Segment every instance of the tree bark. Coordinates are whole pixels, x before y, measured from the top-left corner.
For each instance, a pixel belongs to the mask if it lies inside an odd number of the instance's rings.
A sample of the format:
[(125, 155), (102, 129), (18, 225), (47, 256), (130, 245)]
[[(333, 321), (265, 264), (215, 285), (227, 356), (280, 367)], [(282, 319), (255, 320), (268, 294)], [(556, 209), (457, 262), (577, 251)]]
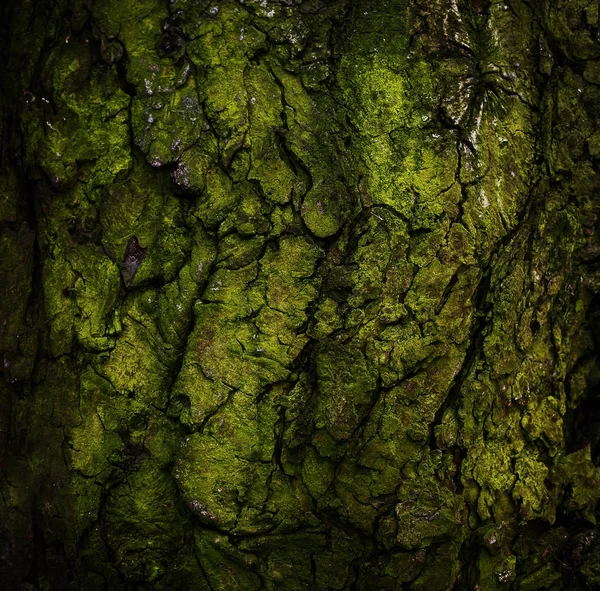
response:
[(330, 0), (22, 0), (3, 7), (0, 192), (0, 417), (0, 580), (3, 589), (285, 590), (575, 590), (600, 588), (600, 533), (596, 525), (600, 492), (599, 320), (600, 60), (598, 5), (590, 0)]

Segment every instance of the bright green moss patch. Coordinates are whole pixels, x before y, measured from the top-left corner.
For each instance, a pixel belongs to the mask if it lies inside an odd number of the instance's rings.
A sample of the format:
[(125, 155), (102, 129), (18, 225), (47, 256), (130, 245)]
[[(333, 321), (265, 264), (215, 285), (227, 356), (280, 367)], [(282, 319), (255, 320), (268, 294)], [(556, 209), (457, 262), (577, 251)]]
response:
[(316, 427), (325, 427), (335, 439), (348, 439), (357, 427), (365, 408), (370, 402), (371, 394), (375, 388), (375, 379), (363, 356), (354, 347), (335, 347), (333, 343), (328, 343), (326, 348), (321, 348), (316, 358), (318, 380), (321, 396), (316, 415)]

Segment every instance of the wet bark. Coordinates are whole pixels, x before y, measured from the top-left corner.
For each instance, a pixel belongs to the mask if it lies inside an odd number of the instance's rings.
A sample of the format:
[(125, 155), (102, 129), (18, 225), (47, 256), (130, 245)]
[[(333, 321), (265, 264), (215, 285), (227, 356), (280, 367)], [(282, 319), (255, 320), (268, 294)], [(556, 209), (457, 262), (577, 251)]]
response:
[(600, 585), (600, 535), (596, 526), (600, 493), (599, 328), (600, 52), (597, 3), (589, 1), (343, 0), (139, 0), (27, 0), (4, 6), (1, 41), (0, 268), (0, 581), (5, 589), (244, 589), (483, 590), (594, 589)]

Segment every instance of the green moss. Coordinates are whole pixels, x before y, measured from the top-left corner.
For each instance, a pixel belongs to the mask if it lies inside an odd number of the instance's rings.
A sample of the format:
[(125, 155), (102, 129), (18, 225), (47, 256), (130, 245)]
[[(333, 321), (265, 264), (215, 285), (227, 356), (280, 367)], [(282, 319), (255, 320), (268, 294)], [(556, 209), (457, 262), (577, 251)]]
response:
[(302, 478), (303, 482), (307, 487), (310, 493), (314, 498), (319, 499), (323, 496), (332, 484), (334, 479), (334, 466), (330, 460), (321, 457), (310, 447), (302, 464)]
[(546, 482), (549, 472), (548, 468), (544, 463), (540, 461), (538, 455), (534, 452), (524, 451), (519, 457), (515, 463), (515, 472), (518, 478), (513, 490), (513, 497), (520, 505), (520, 513), (525, 519), (530, 520), (539, 516), (550, 521), (554, 521), (554, 515), (551, 509), (549, 509), (549, 499)]
[(582, 569), (583, 574), (586, 578), (586, 582), (590, 585), (598, 585), (600, 582), (600, 552), (597, 547), (591, 553), (591, 554), (587, 559)]
[[(281, 520), (289, 527), (291, 515), (298, 514), (299, 507), (295, 492), (279, 490), (290, 506), (275, 504), (272, 512), (264, 506), (269, 494), (270, 474), (274, 467), (270, 465), (274, 452), (273, 430), (278, 418), (274, 408), (265, 402), (257, 409), (252, 397), (241, 392), (234, 392), (226, 405), (219, 409), (207, 422), (202, 434), (193, 434), (184, 442), (174, 469), (174, 476), (188, 506), (200, 521), (222, 529), (230, 530), (240, 533), (256, 533), (268, 531)], [(280, 486), (289, 487), (288, 481), (281, 481)]]
[[(206, 191), (201, 198), (195, 204), (191, 214), (197, 216), (207, 227), (212, 227), (222, 221), (233, 208), (237, 201), (237, 196), (228, 177), (218, 168), (213, 167), (206, 171), (206, 176), (200, 181), (191, 176), (189, 183), (191, 187), (196, 187), (201, 190), (206, 186)], [(186, 153), (180, 162), (178, 170), (188, 166), (188, 157), (190, 167), (196, 174), (203, 171), (202, 162), (196, 162), (192, 151)]]
[[(162, 166), (176, 161), (195, 143), (202, 134), (203, 127), (205, 123), (194, 82), (189, 82), (184, 87), (173, 90), (171, 87), (163, 100), (158, 100), (153, 91), (149, 97), (135, 97), (132, 102), (131, 110), (133, 139), (144, 153), (149, 164), (154, 167)], [(200, 175), (202, 171), (195, 171), (194, 175)], [(195, 179), (187, 182), (193, 183)]]
[(55, 355), (69, 351), (74, 337), (84, 347), (94, 350), (111, 349), (114, 345), (114, 337), (119, 325), (116, 308), (119, 291), (119, 278), (118, 269), (111, 260), (92, 246), (67, 244), (54, 246), (54, 257), (48, 260), (44, 267), (44, 280), (46, 309), (51, 320), (54, 339), (53, 349)]
[(499, 555), (491, 555), (485, 550), (481, 550), (478, 565), (479, 577), (477, 584), (480, 589), (487, 591), (506, 589), (516, 580), (516, 557), (513, 555), (506, 557)]
[(122, 441), (116, 433), (105, 430), (100, 417), (94, 412), (87, 411), (85, 417), (84, 422), (79, 426), (72, 429), (70, 439), (72, 464), (73, 468), (88, 477), (96, 476), (109, 467), (108, 459), (112, 453), (119, 450), (122, 446)]
[(302, 196), (306, 191), (305, 182), (298, 178), (288, 162), (284, 150), (285, 137), (279, 129), (285, 119), (283, 102), (284, 98), (273, 77), (265, 67), (251, 68), (248, 73), (249, 111), (250, 120), (249, 137), (251, 152), (251, 163), (247, 179), (255, 180), (260, 183), (265, 196), (277, 203), (283, 204), (291, 200), (293, 192)]
[(540, 589), (556, 588), (554, 585), (555, 583), (562, 584), (562, 576), (549, 564), (546, 565), (526, 577), (520, 582), (518, 587), (519, 591), (532, 591)]
[(253, 555), (249, 553), (241, 553), (231, 544), (226, 536), (195, 530), (195, 541), (197, 555), (206, 577), (209, 589), (241, 589), (258, 590), (261, 585), (260, 578), (249, 569), (256, 564)]
[(464, 534), (462, 530), (464, 522), (464, 503), (461, 497), (454, 494), (442, 485), (433, 486), (429, 478), (433, 473), (435, 465), (435, 457), (426, 457), (419, 465), (413, 478), (409, 478), (402, 484), (398, 495), (399, 501), (395, 507), (395, 514), (398, 520), (396, 541), (403, 549), (410, 550), (436, 543), (453, 540), (455, 542), (461, 539)]
[(356, 429), (375, 388), (375, 377), (366, 362), (359, 350), (354, 347), (342, 347), (333, 343), (328, 343), (326, 347), (320, 347), (317, 352), (316, 362), (320, 395), (315, 420), (316, 428), (325, 427), (335, 439), (348, 439)]
[(343, 215), (349, 200), (345, 187), (340, 183), (335, 184), (323, 184), (315, 185), (307, 194), (302, 205), (302, 216), (308, 228), (318, 238), (326, 238), (338, 232), (344, 220)]
[[(225, 235), (235, 230), (240, 234), (250, 237), (257, 234), (262, 235), (268, 233), (270, 229), (270, 222), (269, 217), (273, 209), (271, 205), (263, 201), (257, 188), (253, 183), (247, 182), (236, 185), (233, 193), (229, 193), (229, 198), (237, 202), (237, 207), (228, 215), (226, 220), (219, 228), (220, 235)], [(221, 200), (225, 195), (220, 191), (228, 191), (227, 182), (225, 186), (218, 187), (217, 199)], [(219, 209), (219, 205), (217, 205), (217, 213)]]
[(328, 298), (320, 304), (315, 316), (316, 322), (314, 326), (310, 331), (310, 335), (320, 340), (326, 337), (336, 330), (342, 328), (343, 325), (342, 320), (338, 312), (338, 307), (336, 301), (330, 298)]
[[(54, 59), (47, 64), (47, 70), (54, 78), (54, 96), (39, 97), (41, 112), (32, 111), (23, 118), (23, 132), (32, 136), (28, 146), (28, 158), (37, 160), (54, 186), (61, 187), (71, 187), (79, 177), (87, 181), (91, 177), (96, 184), (111, 183), (119, 174), (126, 173), (130, 167), (128, 115), (129, 97), (120, 89), (115, 75), (111, 72), (97, 72), (88, 78), (89, 70), (85, 71), (85, 60), (81, 60), (81, 55), (87, 57), (89, 67), (89, 55), (86, 47), (69, 49), (54, 54)], [(88, 173), (80, 169), (80, 164), (84, 161), (93, 161), (94, 165)], [(80, 80), (68, 81), (75, 76), (79, 76)], [(50, 98), (55, 109), (50, 110)]]
[(132, 397), (147, 405), (151, 404), (159, 408), (166, 408), (168, 397), (167, 387), (170, 381), (170, 371), (169, 362), (173, 362), (177, 352), (164, 340), (158, 329), (156, 321), (149, 315), (158, 308), (158, 298), (154, 290), (147, 290), (132, 296), (125, 302), (122, 312), (122, 335), (115, 347), (97, 366), (97, 371), (108, 379), (117, 392), (124, 396)]
[(580, 450), (559, 458), (556, 467), (555, 475), (558, 479), (559, 489), (562, 493), (570, 485), (570, 492), (562, 502), (571, 510), (580, 510), (591, 521), (596, 522), (591, 512), (591, 508), (595, 506), (598, 499), (597, 481), (600, 470), (595, 466), (591, 460), (589, 444)]
[(168, 474), (156, 466), (152, 460), (146, 460), (128, 477), (128, 482), (114, 488), (108, 497), (106, 509), (107, 525), (110, 531), (107, 541), (109, 546), (114, 553), (115, 564), (128, 580), (132, 581), (141, 579), (152, 582), (164, 577), (171, 562), (176, 556), (176, 549), (183, 543), (185, 522), (179, 504), (174, 494), (174, 485)]
[[(22, 126), (24, 165), (10, 125), (1, 123), (5, 148), (0, 176), (0, 258), (12, 262), (0, 274), (5, 308), (0, 325), (4, 380), (0, 398), (3, 465), (8, 466), (0, 497), (9, 524), (25, 532), (1, 552), (22, 562), (23, 579), (40, 588), (271, 589), (447, 589), (456, 585), (484, 589), (559, 589), (566, 567), (581, 584), (596, 582), (596, 545), (570, 530), (597, 519), (598, 479), (589, 387), (596, 382), (594, 296), (597, 291), (595, 217), (597, 137), (593, 108), (599, 101), (596, 39), (597, 7), (575, 0), (561, 6), (490, 3), (339, 2), (191, 1), (120, 3), (104, 0), (87, 7), (22, 3), (10, 11), (12, 38), (32, 36), (14, 43), (0, 119)], [(577, 449), (581, 416), (586, 414), (588, 444)], [(30, 569), (31, 530), (36, 541), (35, 566)], [(565, 527), (550, 527), (558, 515)]]
[(139, 286), (154, 280), (159, 277), (166, 282), (172, 281), (182, 266), (187, 252), (191, 249), (191, 241), (182, 219), (181, 202), (174, 197), (164, 184), (160, 182), (153, 184), (146, 174), (148, 170), (142, 165), (135, 168), (127, 182), (117, 183), (109, 186), (106, 196), (102, 203), (101, 222), (104, 231), (102, 241), (104, 247), (111, 257), (119, 266), (123, 278), (128, 286)]
[(453, 557), (440, 555), (436, 555), (426, 560), (421, 573), (414, 583), (410, 587), (416, 591), (423, 591), (427, 590), (436, 591), (442, 591), (449, 588), (450, 585), (453, 585), (457, 575), (455, 564)]

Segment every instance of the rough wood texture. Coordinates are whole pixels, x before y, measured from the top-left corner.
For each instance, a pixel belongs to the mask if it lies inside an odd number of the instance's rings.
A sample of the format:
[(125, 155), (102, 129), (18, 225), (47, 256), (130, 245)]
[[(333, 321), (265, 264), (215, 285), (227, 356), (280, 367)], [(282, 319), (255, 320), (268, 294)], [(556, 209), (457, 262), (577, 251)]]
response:
[(590, 0), (279, 0), (24, 0), (3, 6), (0, 202), (0, 580), (7, 590), (302, 590), (520, 591), (600, 589), (600, 533), (596, 526), (600, 493), (599, 327), (600, 53), (597, 3)]

